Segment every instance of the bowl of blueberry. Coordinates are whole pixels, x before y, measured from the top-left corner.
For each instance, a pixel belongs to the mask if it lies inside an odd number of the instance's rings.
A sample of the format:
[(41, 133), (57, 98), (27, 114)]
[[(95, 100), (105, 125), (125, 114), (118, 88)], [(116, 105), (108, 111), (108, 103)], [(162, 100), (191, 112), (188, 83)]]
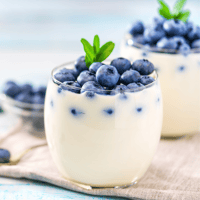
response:
[(46, 86), (41, 86), (35, 87), (31, 84), (30, 83), (20, 84), (16, 82), (18, 81), (11, 81), (9, 80), (4, 84), (2, 93), (0, 96), (1, 101), (1, 105), (4, 111), (8, 113), (13, 115), (22, 121), (22, 127), (29, 133), (35, 136), (40, 137), (45, 137), (44, 128), (44, 102), (46, 90)]
[(159, 75), (160, 82), (163, 96), (164, 108), (164, 117), (162, 135), (168, 137), (176, 137), (197, 132), (200, 131), (200, 86), (199, 82), (200, 72), (200, 27), (189, 20), (190, 11), (182, 9), (186, 1), (184, 0), (178, 0), (174, 6), (173, 11), (171, 11), (168, 5), (163, 0), (157, 0), (160, 5), (159, 12), (160, 16), (153, 18), (152, 23), (148, 25), (143, 23), (142, 21), (136, 21), (127, 32), (121, 46), (121, 55), (131, 60), (140, 59), (147, 59), (154, 63), (156, 69)]
[(114, 48), (114, 42), (109, 42), (100, 47), (100, 40), (96, 34), (92, 47), (85, 39), (81, 39), (86, 55), (79, 58), (74, 62), (63, 64), (53, 69), (47, 88), (45, 100), (45, 128), (47, 140), (52, 157), (60, 173), (67, 179), (71, 181), (77, 182), (85, 188), (100, 187), (111, 187), (117, 188), (131, 185), (136, 183), (144, 175), (150, 164), (157, 147), (160, 138), (162, 123), (162, 97), (158, 77), (153, 65), (151, 62), (142, 60), (131, 63), (129, 60), (121, 57), (108, 61), (108, 57)]

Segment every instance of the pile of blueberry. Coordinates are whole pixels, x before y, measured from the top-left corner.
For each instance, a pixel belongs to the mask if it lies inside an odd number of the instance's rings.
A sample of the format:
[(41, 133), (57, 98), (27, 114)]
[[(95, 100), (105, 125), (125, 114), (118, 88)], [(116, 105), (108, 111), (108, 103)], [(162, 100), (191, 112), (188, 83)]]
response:
[(46, 91), (46, 87), (42, 86), (35, 88), (31, 85), (30, 84), (26, 84), (20, 85), (16, 83), (13, 81), (7, 81), (4, 86), (3, 93), (17, 101), (24, 102), (24, 103), (37, 104), (44, 104), (45, 95)]
[(113, 60), (109, 65), (104, 64), (100, 62), (95, 62), (91, 64), (89, 68), (85, 65), (85, 58), (86, 57), (82, 56), (75, 61), (74, 69), (68, 69), (64, 68), (62, 69), (54, 75), (55, 79), (61, 82), (61, 83), (58, 89), (58, 93), (62, 93), (62, 90), (67, 90), (76, 93), (82, 93), (87, 91), (86, 96), (93, 97), (95, 93), (105, 95), (114, 95), (118, 93), (123, 93), (126, 91), (138, 91), (143, 87), (153, 82), (155, 79), (147, 75), (151, 74), (154, 70), (154, 65), (146, 59), (141, 60), (137, 60), (131, 64), (130, 60), (123, 58), (117, 58)]
[(157, 17), (153, 19), (153, 23), (150, 26), (146, 27), (144, 25), (141, 21), (136, 21), (132, 26), (129, 32), (133, 37), (133, 42), (145, 45), (145, 47), (154, 47), (158, 49), (167, 49), (180, 51), (182, 54), (190, 52), (190, 49), (195, 49), (200, 48), (200, 26), (196, 26), (191, 22), (187, 22), (185, 23), (179, 20), (171, 19), (172, 20), (167, 20), (161, 17)]

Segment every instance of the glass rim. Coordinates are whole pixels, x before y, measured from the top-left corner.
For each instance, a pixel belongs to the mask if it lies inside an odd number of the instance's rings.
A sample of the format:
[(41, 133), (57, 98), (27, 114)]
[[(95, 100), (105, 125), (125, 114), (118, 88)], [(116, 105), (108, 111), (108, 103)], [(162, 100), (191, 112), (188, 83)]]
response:
[[(117, 92), (115, 93), (115, 91), (111, 89), (99, 89), (98, 91), (96, 90), (90, 90), (88, 89), (84, 91), (86, 92), (94, 92), (98, 94), (100, 93), (98, 92), (112, 92), (110, 91), (114, 92), (115, 94), (114, 95), (116, 94), (128, 92), (138, 92), (151, 87), (158, 82), (158, 74), (156, 70), (155, 70), (149, 75), (147, 75), (154, 78), (154, 81), (152, 83), (145, 85), (141, 87), (129, 89), (123, 90), (121, 92)], [(54, 77), (55, 72), (59, 70), (60, 69), (65, 68), (63, 67), (67, 66), (71, 64), (74, 64), (75, 61), (69, 61), (71, 62), (67, 62), (60, 65), (54, 68), (53, 69), (51, 72), (51, 79), (53, 83), (59, 86), (63, 83), (59, 81)], [(72, 85), (67, 85), (65, 86), (71, 89), (77, 89), (77, 90), (81, 89), (80, 87), (70, 86)], [(112, 95), (106, 95), (109, 96), (114, 96)], [(105, 61), (109, 61), (108, 59)], [(102, 95), (101, 93), (100, 95)]]
[[(125, 45), (128, 45), (129, 47), (133, 47), (144, 50), (149, 52), (156, 53), (163, 53), (161, 54), (165, 53), (170, 54), (182, 55), (184, 54), (179, 51), (181, 50), (171, 49), (166, 49), (155, 47), (148, 46), (148, 47), (143, 44), (139, 44), (141, 43), (134, 42), (134, 37), (130, 34), (129, 33), (125, 35)], [(188, 55), (191, 54), (196, 54), (200, 53), (200, 48), (192, 48), (188, 54)], [(132, 44), (129, 44), (129, 41), (132, 41)]]

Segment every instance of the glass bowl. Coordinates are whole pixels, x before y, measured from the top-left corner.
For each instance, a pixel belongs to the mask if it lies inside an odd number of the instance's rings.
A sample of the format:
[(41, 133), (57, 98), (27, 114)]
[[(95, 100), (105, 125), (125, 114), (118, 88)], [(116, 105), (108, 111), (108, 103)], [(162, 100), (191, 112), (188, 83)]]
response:
[(1, 105), (4, 111), (10, 115), (13, 115), (16, 119), (21, 120), (22, 124), (22, 128), (29, 133), (34, 136), (42, 138), (45, 138), (44, 125), (44, 105), (40, 104), (33, 104), (20, 102), (15, 100), (4, 94), (1, 94), (0, 97)]
[(200, 49), (192, 49), (190, 53), (185, 55), (173, 50), (163, 50), (155, 48), (147, 48), (143, 45), (135, 43), (132, 38), (128, 33), (122, 42), (121, 49), (121, 55), (126, 58), (130, 59), (133, 61), (139, 59), (147, 59), (153, 63), (158, 72), (162, 91), (163, 99), (163, 104), (164, 112), (162, 134), (163, 137), (177, 137), (188, 134), (199, 132), (200, 128), (200, 61)]
[[(64, 64), (56, 68), (52, 72), (52, 76), (48, 83), (45, 102), (45, 126), (46, 136), (50, 151), (57, 168), (64, 177), (69, 180), (86, 186), (95, 187), (123, 187), (137, 182), (144, 174), (147, 170), (155, 153), (160, 138), (162, 123), (162, 101), (161, 92), (157, 75), (155, 71), (150, 75), (154, 77), (155, 81), (138, 91), (128, 90), (124, 92), (111, 95), (107, 95), (110, 91), (107, 90), (105, 95), (98, 94), (91, 96), (92, 90), (79, 94), (65, 90), (60, 90), (60, 82), (54, 78), (54, 74), (63, 68), (73, 68), (73, 62)], [(75, 87), (69, 86), (70, 90)]]

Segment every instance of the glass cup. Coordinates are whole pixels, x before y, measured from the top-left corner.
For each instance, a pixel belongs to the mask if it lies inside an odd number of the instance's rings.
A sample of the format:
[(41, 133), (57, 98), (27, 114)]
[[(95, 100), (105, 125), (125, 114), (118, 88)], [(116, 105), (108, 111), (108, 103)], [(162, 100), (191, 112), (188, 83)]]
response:
[[(89, 91), (79, 94), (60, 89), (60, 82), (53, 77), (55, 73), (64, 68), (73, 68), (73, 63), (68, 63), (54, 69), (47, 88), (45, 103), (45, 128), (47, 141), (54, 161), (61, 174), (68, 180), (88, 186), (95, 187), (118, 187), (130, 185), (138, 181), (144, 174), (147, 170), (155, 153), (160, 138), (162, 123), (162, 101), (161, 92), (156, 71), (151, 74), (156, 81), (138, 90), (129, 90), (117, 94), (109, 95), (94, 94), (95, 91)], [(69, 86), (70, 90), (75, 87)]]
[(158, 72), (162, 91), (163, 101), (163, 107), (164, 111), (163, 120), (162, 136), (167, 137), (178, 137), (183, 135), (197, 133), (200, 129), (200, 63), (200, 49), (196, 49), (192, 50), (189, 54), (182, 54), (174, 50), (159, 50), (155, 48), (147, 48), (143, 45), (135, 43), (130, 35), (126, 35), (126, 36), (121, 46), (121, 55), (133, 61), (139, 59), (147, 59), (153, 63)]

